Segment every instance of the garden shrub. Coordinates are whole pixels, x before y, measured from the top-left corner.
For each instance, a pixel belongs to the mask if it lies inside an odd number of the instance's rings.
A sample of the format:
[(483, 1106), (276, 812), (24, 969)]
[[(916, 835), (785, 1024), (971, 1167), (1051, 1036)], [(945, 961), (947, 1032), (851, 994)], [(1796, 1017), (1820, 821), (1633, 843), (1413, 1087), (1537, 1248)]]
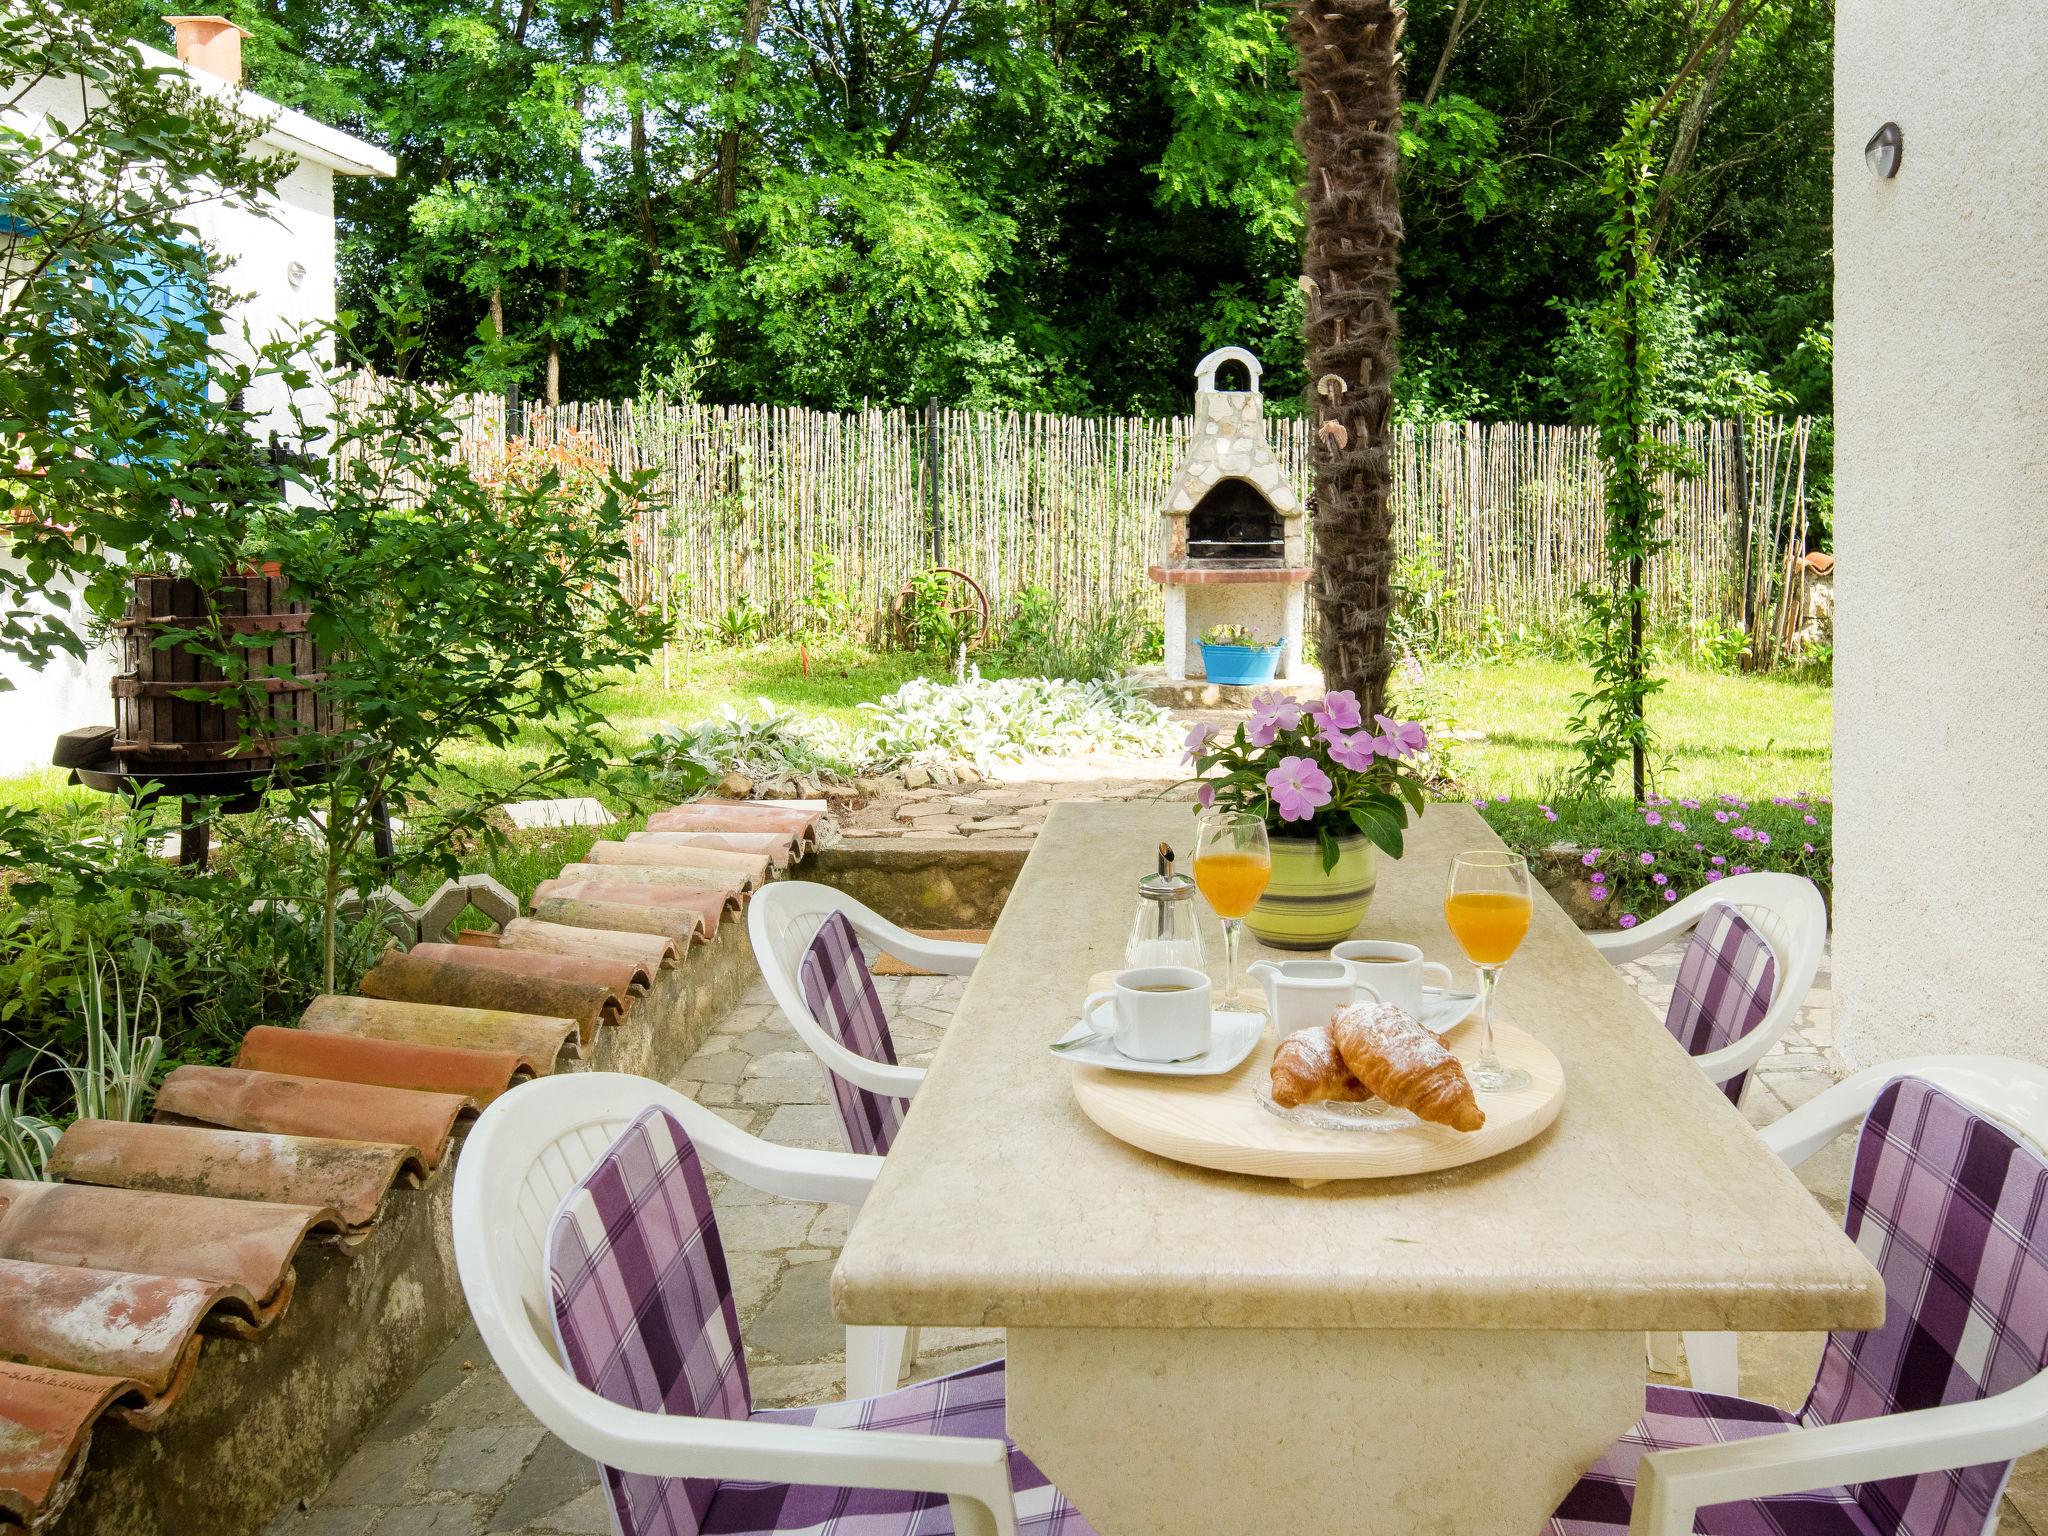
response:
[(1112, 607), (1078, 617), (1065, 612), (1058, 597), (1042, 587), (1031, 586), (1019, 593), (1004, 620), (996, 653), (1006, 669), (1022, 675), (1084, 682), (1120, 676), (1129, 668), (1144, 639), (1144, 625), (1133, 610)]
[(1796, 796), (1751, 801), (1732, 796), (1675, 799), (1652, 795), (1643, 807), (1621, 798), (1558, 799), (1552, 803), (1506, 797), (1473, 801), (1487, 821), (1509, 846), (1527, 852), (1534, 862), (1575, 857), (1592, 886), (1595, 903), (1613, 916), (1612, 927), (1629, 928), (1698, 888), (1750, 870), (1787, 872), (1804, 876), (1825, 889), (1832, 883), (1832, 806), (1828, 797)]
[[(95, 956), (131, 993), (143, 977), (161, 1020), (164, 1065), (225, 1060), (253, 1024), (291, 1024), (322, 986), (319, 845), (280, 817), (252, 816), (223, 821), (214, 863), (204, 871), (165, 865), (149, 846), (169, 825), (169, 812), (126, 806), (100, 822), (99, 832), (59, 867), (24, 866), (0, 902), (0, 1081), (17, 1082), (26, 1071), (81, 1058), (87, 1024), (78, 1007), (79, 988), (92, 985)], [(343, 917), (338, 932), (339, 979), (349, 987), (389, 939), (372, 917)]]

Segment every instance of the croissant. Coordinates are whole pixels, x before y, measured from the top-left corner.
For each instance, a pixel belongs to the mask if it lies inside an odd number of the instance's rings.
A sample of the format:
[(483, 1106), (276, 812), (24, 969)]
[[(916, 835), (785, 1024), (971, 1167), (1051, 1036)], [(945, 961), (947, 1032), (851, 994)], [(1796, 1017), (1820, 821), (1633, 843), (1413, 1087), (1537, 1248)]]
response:
[(1328, 1024), (1300, 1030), (1284, 1038), (1276, 1048), (1271, 1065), (1271, 1094), (1274, 1104), (1286, 1109), (1313, 1102), (1363, 1102), (1373, 1095), (1347, 1068), (1339, 1054)]
[(1345, 1067), (1376, 1096), (1391, 1105), (1409, 1110), (1423, 1120), (1447, 1125), (1462, 1132), (1477, 1131), (1486, 1121), (1461, 1066), (1441, 1040), (1396, 1006), (1378, 1003), (1359, 1003), (1340, 1010), (1333, 1016), (1330, 1031)]

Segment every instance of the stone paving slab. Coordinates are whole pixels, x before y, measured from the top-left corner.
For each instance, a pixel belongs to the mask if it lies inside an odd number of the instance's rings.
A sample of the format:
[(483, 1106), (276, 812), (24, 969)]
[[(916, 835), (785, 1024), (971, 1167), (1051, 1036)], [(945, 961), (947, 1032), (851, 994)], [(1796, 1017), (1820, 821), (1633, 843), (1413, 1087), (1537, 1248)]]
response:
[[(511, 1393), (472, 1331), (438, 1360), (309, 1509), (288, 1511), (272, 1525), (273, 1536), (501, 1536), (604, 1536), (610, 1527), (591, 1465), (541, 1429)], [(848, 1225), (843, 1208), (781, 1200), (713, 1176), (713, 1195), (727, 1249), (756, 1402), (771, 1406), (832, 1400), (843, 1391), (843, 1332), (829, 1314), (828, 1275)], [(749, 1131), (804, 1145), (838, 1148), (842, 1142), (822, 1072), (758, 985), (719, 1023), (674, 1084)], [(1825, 963), (1798, 1024), (1760, 1066), (1743, 1107), (1754, 1123), (1768, 1123), (1835, 1080), (1831, 979)], [(960, 978), (890, 976), (877, 981), (905, 1063), (928, 1062), (962, 993)], [(1744, 1340), (1743, 1387), (1751, 1394), (1796, 1408), (1811, 1380), (1821, 1341), (1814, 1335), (1762, 1335)], [(915, 1375), (921, 1378), (995, 1358), (1002, 1348), (997, 1330), (925, 1329)], [(2024, 1461), (2015, 1476), (2002, 1529), (2010, 1536), (2048, 1531), (2048, 1455)], [(1848, 1136), (1802, 1169), (1802, 1179), (1838, 1215), (1848, 1178)], [(1649, 1007), (1661, 1014), (1675, 977), (1679, 952), (1670, 950), (1622, 968)]]

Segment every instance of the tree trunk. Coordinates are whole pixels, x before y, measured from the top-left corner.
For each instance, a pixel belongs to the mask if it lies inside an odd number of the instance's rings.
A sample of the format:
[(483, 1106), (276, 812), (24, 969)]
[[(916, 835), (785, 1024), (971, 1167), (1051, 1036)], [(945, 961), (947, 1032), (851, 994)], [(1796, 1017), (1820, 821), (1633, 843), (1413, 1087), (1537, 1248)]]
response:
[[(733, 224), (733, 216), (737, 207), (740, 125), (732, 120), (719, 134), (715, 154), (715, 203), (722, 243), (729, 263), (736, 267), (742, 263), (742, 253), (738, 233)], [(759, 46), (759, 38), (765, 20), (766, 0), (747, 0), (742, 23), (741, 49), (733, 70), (734, 88), (745, 79)]]
[(1389, 422), (1398, 330), (1393, 305), (1402, 230), (1398, 191), (1402, 8), (1390, 0), (1305, 0), (1292, 10), (1288, 27), (1299, 56), (1303, 110), (1296, 138), (1306, 160), (1305, 335), (1311, 411), (1318, 423), (1314, 455), (1315, 557), (1310, 589), (1318, 610), (1321, 665), (1329, 688), (1353, 690), (1371, 713), (1383, 709), (1391, 659), (1385, 638), (1392, 605), (1392, 536)]
[(545, 376), (545, 404), (551, 409), (560, 405), (561, 333), (565, 314), (568, 279), (566, 270), (558, 269), (554, 281), (554, 294), (546, 353)]

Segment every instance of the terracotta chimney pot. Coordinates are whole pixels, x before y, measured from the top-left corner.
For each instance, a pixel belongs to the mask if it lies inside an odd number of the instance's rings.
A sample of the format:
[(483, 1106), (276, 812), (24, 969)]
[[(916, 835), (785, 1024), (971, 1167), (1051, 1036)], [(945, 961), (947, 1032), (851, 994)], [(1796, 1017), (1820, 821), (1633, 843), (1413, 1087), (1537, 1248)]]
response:
[(163, 18), (174, 28), (176, 55), (182, 63), (236, 85), (242, 81), (241, 47), (243, 39), (254, 36), (226, 18), (218, 15), (176, 15)]

